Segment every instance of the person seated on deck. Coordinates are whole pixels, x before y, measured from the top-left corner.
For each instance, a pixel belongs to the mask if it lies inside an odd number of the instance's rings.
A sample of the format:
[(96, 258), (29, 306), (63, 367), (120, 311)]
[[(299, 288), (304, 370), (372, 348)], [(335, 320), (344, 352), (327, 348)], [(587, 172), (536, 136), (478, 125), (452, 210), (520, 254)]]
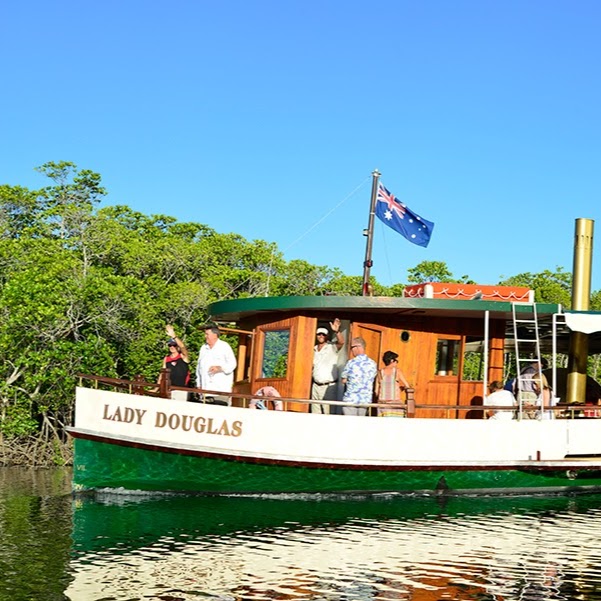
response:
[[(546, 358), (542, 358), (540, 362), (535, 360), (531, 363), (523, 368), (520, 374), (519, 381), (516, 377), (514, 384), (514, 393), (517, 400), (522, 402), (524, 417), (532, 419), (538, 418), (540, 413), (537, 409), (541, 404), (546, 408), (553, 406), (553, 397), (552, 390), (545, 375), (541, 371), (547, 368), (549, 364)], [(542, 417), (549, 419), (554, 419), (554, 411), (544, 411)]]
[(265, 386), (255, 391), (255, 396), (263, 398), (252, 398), (249, 404), (249, 409), (256, 409), (265, 410), (269, 409), (268, 403), (271, 402), (275, 411), (283, 411), (283, 402), (280, 400), (276, 400), (282, 395), (272, 386)]
[(505, 389), (502, 381), (492, 381), (489, 386), (489, 395), (484, 398), (483, 406), (488, 407), (496, 406), (512, 408), (512, 410), (495, 409), (486, 409), (485, 414), (486, 418), (498, 420), (510, 420), (515, 419), (515, 414), (516, 400), (512, 392)]
[(515, 393), (516, 387), (517, 378), (515, 376), (508, 379), (507, 380), (504, 385), (504, 390), (507, 390), (513, 394)]
[[(401, 404), (401, 391), (410, 387), (410, 386), (402, 371), (398, 367), (398, 354), (389, 350), (383, 353), (382, 360), (385, 367), (379, 370), (376, 380), (376, 396), (378, 404), (383, 403)], [(406, 413), (405, 410), (399, 407), (378, 407), (378, 416), (387, 417), (405, 417)]]

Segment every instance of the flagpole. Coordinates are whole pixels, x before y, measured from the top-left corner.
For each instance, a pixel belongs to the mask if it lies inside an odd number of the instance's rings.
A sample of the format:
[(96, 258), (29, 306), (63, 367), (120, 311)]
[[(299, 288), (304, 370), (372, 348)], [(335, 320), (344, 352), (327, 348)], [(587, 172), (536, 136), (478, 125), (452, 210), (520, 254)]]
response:
[(370, 283), (370, 270), (373, 264), (372, 258), (373, 234), (374, 221), (378, 186), (379, 179), (381, 174), (376, 168), (372, 173), (372, 186), (370, 210), (368, 226), (367, 230), (364, 230), (364, 234), (367, 238), (366, 245), (366, 250), (364, 264), (362, 291), (363, 296), (371, 296), (372, 290)]

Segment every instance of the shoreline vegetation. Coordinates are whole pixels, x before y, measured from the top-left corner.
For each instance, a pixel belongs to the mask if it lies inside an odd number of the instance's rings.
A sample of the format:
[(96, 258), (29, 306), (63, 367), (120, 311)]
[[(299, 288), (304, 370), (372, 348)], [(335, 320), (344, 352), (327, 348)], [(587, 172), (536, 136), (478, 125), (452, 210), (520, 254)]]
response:
[[(204, 224), (178, 221), (168, 215), (144, 215), (124, 205), (98, 207), (106, 193), (99, 174), (65, 162), (49, 162), (35, 169), (50, 180), (48, 186), (35, 190), (0, 183), (0, 327), (0, 352), (5, 360), (0, 365), (0, 466), (50, 466), (71, 465), (71, 443), (65, 429), (71, 423), (78, 374), (94, 374), (105, 377), (156, 382), (166, 353), (165, 324), (171, 324), (189, 349), (200, 349), (208, 305), (219, 300), (261, 296), (362, 295), (362, 275), (349, 276), (336, 269), (296, 260), (286, 261), (275, 243), (258, 239), (250, 241), (235, 233), (221, 234)], [(558, 267), (555, 272), (523, 273), (493, 284), (529, 287), (535, 291), (537, 301), (570, 305), (571, 274)], [(456, 279), (443, 261), (424, 261), (407, 270), (407, 284), (428, 282), (473, 283), (466, 275)], [(373, 296), (401, 296), (406, 283), (383, 286), (372, 277)], [(601, 290), (592, 294), (591, 309), (601, 310)], [(235, 347), (236, 339), (227, 340)]]
[(73, 466), (73, 444), (70, 438), (66, 441), (61, 441), (57, 439), (50, 439), (41, 432), (30, 436), (15, 438), (10, 440), (0, 439), (0, 467), (48, 468), (69, 467)]

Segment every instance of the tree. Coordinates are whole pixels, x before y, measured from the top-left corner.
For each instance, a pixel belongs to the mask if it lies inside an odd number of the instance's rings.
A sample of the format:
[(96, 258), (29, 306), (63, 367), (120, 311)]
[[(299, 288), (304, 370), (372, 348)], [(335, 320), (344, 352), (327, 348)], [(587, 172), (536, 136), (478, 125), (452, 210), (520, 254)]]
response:
[[(300, 260), (286, 262), (275, 244), (262, 240), (247, 240), (236, 234), (221, 234), (204, 224), (181, 222), (167, 215), (146, 215), (122, 205), (102, 208), (96, 207), (104, 192), (99, 175), (68, 162), (47, 163), (39, 168), (53, 183), (35, 192), (19, 186), (0, 186), (0, 350), (5, 361), (0, 365), (0, 437), (41, 440), (44, 461), (67, 461), (64, 426), (70, 424), (77, 374), (88, 373), (131, 379), (139, 374), (151, 382), (157, 378), (165, 352), (164, 324), (174, 323), (191, 350), (198, 349), (202, 341), (202, 326), (209, 318), (207, 307), (216, 300), (269, 295), (361, 295), (363, 278)], [(570, 305), (570, 274), (560, 270), (538, 274), (522, 273), (501, 283), (533, 287), (539, 301)], [(469, 281), (467, 275), (456, 280), (444, 261), (423, 261), (409, 271), (408, 282)], [(403, 283), (385, 287), (372, 278), (373, 295), (402, 296)], [(601, 307), (601, 292), (592, 293), (592, 309)], [(284, 368), (276, 362), (273, 370)]]
[(4, 240), (9, 239), (16, 239), (28, 234), (38, 221), (41, 208), (37, 198), (37, 194), (23, 187), (17, 186), (0, 185), (0, 239)]
[(408, 269), (408, 282), (411, 283), (448, 282), (454, 282), (455, 280), (452, 273), (449, 270), (445, 262), (437, 261), (423, 261), (413, 268)]
[(64, 426), (70, 422), (77, 373), (93, 373), (133, 379), (138, 373), (151, 382), (157, 378), (164, 353), (164, 323), (175, 323), (192, 349), (201, 345), (200, 325), (207, 321), (207, 306), (216, 300), (265, 294), (271, 277), (277, 282), (286, 266), (275, 246), (262, 240), (248, 241), (236, 234), (220, 234), (203, 224), (181, 223), (168, 215), (144, 215), (123, 206), (95, 209), (103, 191), (98, 173), (78, 169), (72, 162), (47, 163), (38, 169), (52, 180), (53, 184), (38, 191), (3, 186), (0, 190), (0, 222), (3, 228), (0, 238), (0, 311), (4, 318), (0, 326), (0, 350), (6, 359), (0, 370), (0, 433), (10, 437), (40, 434), (46, 440), (64, 441)]
[(522, 286), (527, 287), (535, 291), (535, 300), (538, 302), (553, 303), (557, 303), (567, 308), (571, 306), (571, 281), (572, 277), (570, 273), (564, 271), (561, 267), (557, 267), (557, 271), (553, 272), (546, 270), (540, 273), (534, 274), (528, 272), (516, 275), (503, 280), (498, 284), (509, 286)]
[(49, 232), (63, 240), (68, 239), (79, 238), (85, 229), (92, 215), (93, 208), (106, 193), (100, 185), (101, 179), (100, 175), (89, 170), (77, 171), (76, 165), (70, 162), (63, 161), (56, 163), (51, 161), (35, 169), (52, 180), (54, 185), (40, 189), (38, 199), (42, 209), (45, 223), (49, 228)]

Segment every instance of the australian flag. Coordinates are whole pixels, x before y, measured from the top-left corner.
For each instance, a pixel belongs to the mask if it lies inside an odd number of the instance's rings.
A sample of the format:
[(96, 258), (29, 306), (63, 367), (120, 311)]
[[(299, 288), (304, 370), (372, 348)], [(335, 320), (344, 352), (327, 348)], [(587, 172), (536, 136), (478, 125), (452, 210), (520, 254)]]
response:
[(434, 223), (424, 219), (409, 209), (406, 205), (402, 203), (381, 184), (379, 184), (376, 202), (375, 214), (386, 224), (411, 242), (422, 247), (427, 247), (434, 227)]

